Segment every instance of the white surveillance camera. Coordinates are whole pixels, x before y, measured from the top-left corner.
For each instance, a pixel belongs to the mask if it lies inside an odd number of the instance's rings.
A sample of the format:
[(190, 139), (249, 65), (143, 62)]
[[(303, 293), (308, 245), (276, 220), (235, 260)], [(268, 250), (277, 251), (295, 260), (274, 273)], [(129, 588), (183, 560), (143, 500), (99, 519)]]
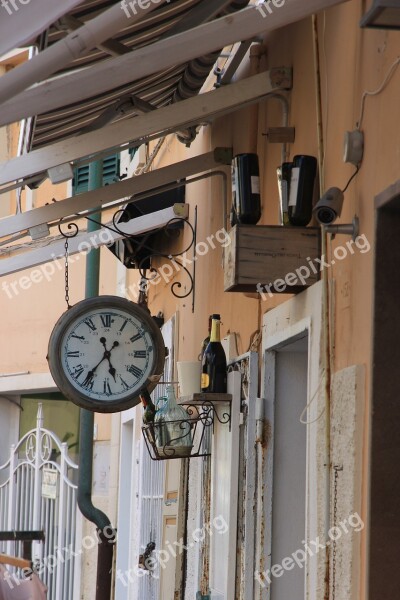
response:
[(344, 198), (343, 192), (338, 187), (333, 187), (328, 189), (314, 207), (313, 211), (315, 214), (316, 218), (321, 225), (329, 225), (335, 221), (341, 214)]

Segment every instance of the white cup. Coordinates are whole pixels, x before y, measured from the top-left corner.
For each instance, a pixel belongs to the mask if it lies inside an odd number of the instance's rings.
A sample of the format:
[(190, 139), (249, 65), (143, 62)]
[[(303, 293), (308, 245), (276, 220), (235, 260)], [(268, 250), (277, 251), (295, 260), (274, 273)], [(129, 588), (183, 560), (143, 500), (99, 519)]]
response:
[(202, 365), (200, 361), (183, 361), (181, 362), (177, 362), (178, 379), (180, 390), (180, 396), (189, 396), (193, 394), (201, 392), (200, 386), (201, 380), (201, 367)]

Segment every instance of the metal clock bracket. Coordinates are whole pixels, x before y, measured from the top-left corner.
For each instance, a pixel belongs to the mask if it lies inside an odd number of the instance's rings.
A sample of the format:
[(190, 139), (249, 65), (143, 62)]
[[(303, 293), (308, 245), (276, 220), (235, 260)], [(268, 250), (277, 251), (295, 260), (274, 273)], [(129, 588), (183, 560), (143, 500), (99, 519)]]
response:
[[(153, 261), (160, 259), (164, 259), (170, 263), (174, 275), (182, 271), (189, 277), (189, 286), (185, 286), (179, 281), (173, 282), (170, 287), (172, 293), (176, 298), (183, 299), (193, 294), (192, 308), (194, 309), (195, 276), (196, 250), (197, 206), (195, 210), (195, 223), (193, 227), (187, 219), (188, 215), (188, 204), (174, 204), (174, 211), (177, 216), (170, 220), (165, 226), (157, 230), (165, 232), (166, 236), (171, 238), (176, 232), (176, 224), (180, 223), (189, 228), (191, 234), (191, 238), (185, 248), (178, 253), (168, 254), (158, 251), (145, 243), (141, 243), (141, 250), (147, 250), (146, 254), (141, 260), (138, 267), (142, 280), (149, 282), (159, 277), (158, 269), (152, 265)], [(77, 223), (61, 219), (58, 224), (59, 233), (65, 238), (65, 286), (67, 307), (70, 307), (69, 303), (68, 258), (68, 240), (78, 235), (79, 229)], [(121, 229), (118, 220), (124, 212), (124, 208), (119, 208), (112, 217), (112, 226), (104, 224), (92, 217), (85, 215), (85, 219), (122, 236), (135, 245), (135, 236), (128, 235)], [(185, 258), (187, 254), (193, 248), (191, 259)], [(192, 273), (188, 270), (186, 264), (192, 265)], [(143, 267), (150, 262), (151, 265), (149, 269)]]

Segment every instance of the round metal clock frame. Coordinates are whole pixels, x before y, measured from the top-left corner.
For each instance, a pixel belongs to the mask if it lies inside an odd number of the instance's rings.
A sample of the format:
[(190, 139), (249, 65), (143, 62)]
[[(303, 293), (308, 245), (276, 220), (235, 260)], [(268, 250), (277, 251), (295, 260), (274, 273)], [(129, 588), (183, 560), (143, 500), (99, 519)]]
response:
[(146, 389), (150, 392), (155, 388), (163, 372), (166, 352), (164, 342), (159, 328), (145, 309), (126, 299), (113, 296), (100, 296), (93, 298), (82, 300), (64, 313), (57, 322), (50, 337), (47, 358), (53, 379), (64, 396), (82, 408), (97, 412), (110, 413), (125, 410), (139, 403), (139, 395)]

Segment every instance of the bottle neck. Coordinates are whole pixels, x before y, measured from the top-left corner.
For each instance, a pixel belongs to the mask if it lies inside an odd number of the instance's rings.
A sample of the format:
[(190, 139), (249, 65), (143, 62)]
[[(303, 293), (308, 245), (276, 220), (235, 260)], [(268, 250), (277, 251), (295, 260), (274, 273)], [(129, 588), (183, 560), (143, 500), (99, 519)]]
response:
[(212, 324), (210, 339), (210, 342), (220, 342), (220, 321), (216, 319), (213, 319)]
[(173, 386), (167, 386), (166, 393), (169, 407), (177, 405), (175, 393)]

